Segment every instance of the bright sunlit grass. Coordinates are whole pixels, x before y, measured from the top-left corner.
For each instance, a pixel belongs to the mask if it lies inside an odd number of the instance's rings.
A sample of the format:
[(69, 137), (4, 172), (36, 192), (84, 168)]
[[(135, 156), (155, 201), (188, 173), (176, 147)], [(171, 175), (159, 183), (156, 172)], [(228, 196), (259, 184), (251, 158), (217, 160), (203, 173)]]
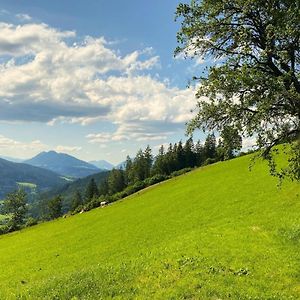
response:
[(72, 217), (42, 224), (25, 230), (0, 237), (0, 263), (1, 267), (0, 280), (0, 299), (110, 299), (274, 299), (300, 299), (300, 187), (298, 183), (284, 182), (281, 189), (277, 188), (277, 180), (269, 176), (267, 169), (262, 163), (257, 163), (251, 172), (248, 171), (249, 156), (205, 167), (155, 186), (107, 207), (98, 209)]

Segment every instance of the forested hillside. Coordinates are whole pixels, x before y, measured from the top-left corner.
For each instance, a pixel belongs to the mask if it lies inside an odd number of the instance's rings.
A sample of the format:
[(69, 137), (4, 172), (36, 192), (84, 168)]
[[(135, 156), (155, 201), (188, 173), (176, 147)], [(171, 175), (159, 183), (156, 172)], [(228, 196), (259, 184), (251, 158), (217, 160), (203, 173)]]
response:
[(74, 181), (73, 182), (69, 182), (62, 186), (53, 189), (47, 192), (41, 194), (38, 201), (43, 201), (43, 199), (50, 199), (54, 197), (59, 195), (62, 197), (63, 201), (63, 207), (64, 211), (70, 210), (70, 208), (72, 204), (72, 202), (76, 196), (76, 193), (80, 193), (82, 200), (84, 200), (85, 194), (88, 186), (91, 180), (94, 180), (97, 185), (99, 185), (105, 180), (106, 180), (109, 173), (108, 171), (102, 171), (102, 172), (91, 175), (84, 178), (81, 178)]
[(14, 163), (0, 158), (0, 199), (4, 197), (7, 193), (12, 191), (20, 186), (24, 188), (30, 193), (33, 188), (35, 192), (42, 192), (48, 190), (57, 186), (61, 186), (67, 182), (57, 174), (53, 172), (29, 165), (21, 163)]

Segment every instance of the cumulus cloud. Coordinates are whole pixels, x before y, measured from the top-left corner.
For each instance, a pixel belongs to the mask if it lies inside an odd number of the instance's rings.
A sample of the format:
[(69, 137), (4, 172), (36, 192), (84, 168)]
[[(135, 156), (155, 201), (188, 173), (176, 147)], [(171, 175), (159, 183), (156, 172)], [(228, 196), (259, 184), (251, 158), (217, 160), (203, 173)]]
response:
[(21, 153), (21, 152), (31, 150), (40, 151), (44, 150), (48, 147), (40, 141), (36, 140), (26, 143), (15, 140), (2, 135), (0, 135), (0, 148), (1, 154), (5, 154), (5, 153), (9, 154), (17, 150)]
[(25, 21), (30, 21), (32, 20), (31, 16), (30, 16), (27, 14), (16, 14), (16, 18), (20, 20), (20, 21), (27, 22)]
[(242, 143), (242, 150), (244, 151), (249, 149), (250, 148), (255, 148), (257, 143), (256, 142), (256, 137), (254, 136), (251, 137), (243, 138)]
[(130, 141), (131, 140), (142, 142), (163, 141), (167, 139), (169, 135), (171, 135), (182, 130), (182, 123), (172, 123), (164, 121), (156, 120), (128, 120), (120, 124), (116, 131), (112, 132), (91, 133), (86, 136), (89, 143), (94, 144), (104, 144), (110, 142)]
[(0, 119), (10, 121), (30, 121), (45, 122), (49, 122), (57, 120), (57, 116), (64, 116), (64, 118), (68, 117), (77, 119), (86, 116), (92, 117), (106, 114), (109, 110), (109, 106), (93, 105), (89, 106), (72, 104), (65, 105), (62, 103), (56, 103), (44, 101), (38, 102), (31, 102), (29, 98), (25, 94), (21, 101), (13, 101), (5, 99), (0, 99)]
[(33, 156), (42, 151), (54, 150), (58, 152), (68, 153), (72, 154), (78, 152), (82, 150), (82, 148), (78, 146), (57, 145), (53, 150), (49, 145), (45, 144), (39, 140), (34, 140), (26, 142), (22, 142), (5, 136), (0, 134), (0, 151), (1, 155), (14, 156), (26, 158)]
[(153, 49), (149, 48), (122, 55), (110, 48), (110, 44), (102, 37), (97, 38), (89, 37), (79, 40), (75, 31), (62, 31), (43, 24), (30, 23), (19, 25), (0, 23), (0, 57), (6, 57), (5, 63), (0, 64), (0, 120), (13, 121), (30, 121), (43, 122), (53, 125), (57, 122), (79, 123), (85, 125), (90, 123), (104, 120), (116, 124), (117, 130), (113, 133), (93, 133), (86, 138), (92, 143), (101, 140), (112, 140), (116, 141), (132, 139), (141, 140), (163, 140), (168, 135), (191, 118), (191, 109), (195, 106), (194, 90), (184, 89), (169, 86), (167, 81), (162, 81), (149, 75), (149, 71), (153, 68), (159, 68), (159, 57), (153, 54)]
[(132, 121), (130, 122), (125, 122), (118, 127), (116, 131), (110, 132), (91, 133), (86, 136), (89, 143), (94, 144), (104, 144), (110, 142), (115, 142), (131, 140), (140, 141), (145, 141), (166, 140), (167, 136), (176, 132), (182, 126), (177, 126), (173, 124), (169, 124), (162, 122), (152, 122), (154, 121), (146, 122), (140, 122)]
[(75, 146), (68, 146), (58, 145), (54, 150), (58, 152), (65, 153), (71, 153), (78, 152), (83, 149), (81, 148), (83, 147)]
[(73, 37), (75, 36), (75, 32), (69, 31), (59, 31), (55, 29), (49, 27), (45, 24), (32, 24), (16, 25), (5, 23), (0, 23), (0, 55), (18, 56), (22, 55), (35, 54), (45, 51), (49, 46), (49, 50), (53, 50), (60, 45), (61, 47), (66, 44), (63, 41), (64, 38)]
[(191, 67), (194, 68), (205, 63), (208, 63), (210, 60), (204, 57), (199, 50), (198, 47), (194, 47), (200, 42), (194, 39), (190, 42), (190, 44), (183, 50), (185, 51), (180, 52), (175, 56), (175, 60), (194, 59), (194, 65)]

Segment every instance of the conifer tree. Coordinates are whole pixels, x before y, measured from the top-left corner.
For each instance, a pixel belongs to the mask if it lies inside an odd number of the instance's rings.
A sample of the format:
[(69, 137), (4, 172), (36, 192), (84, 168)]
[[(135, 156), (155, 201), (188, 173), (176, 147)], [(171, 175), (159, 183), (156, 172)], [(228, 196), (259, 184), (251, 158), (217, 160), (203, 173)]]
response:
[(61, 196), (59, 195), (49, 201), (48, 204), (49, 217), (50, 219), (54, 219), (60, 217), (62, 214), (62, 204), (63, 200)]
[(94, 179), (95, 178), (91, 178), (85, 192), (85, 201), (86, 203), (91, 201), (94, 197), (98, 197), (99, 195), (99, 191), (96, 183)]
[(125, 188), (125, 184), (124, 171), (122, 170), (116, 169), (112, 169), (114, 170), (111, 170), (110, 174), (109, 174), (107, 182), (108, 182), (109, 194), (111, 194), (111, 195), (121, 191)]
[(76, 190), (76, 191), (73, 197), (71, 204), (71, 210), (73, 211), (78, 207), (83, 204), (83, 202), (81, 194), (79, 190)]
[(210, 158), (212, 159), (216, 157), (216, 139), (214, 133), (210, 133), (212, 134), (208, 134), (206, 140), (205, 139), (204, 150), (206, 158)]
[(9, 231), (13, 231), (19, 229), (24, 222), (24, 219), (27, 212), (26, 199), (26, 193), (22, 190), (21, 189), (14, 192), (8, 194), (6, 198), (4, 199), (2, 211), (6, 214), (10, 214), (10, 219), (8, 223)]

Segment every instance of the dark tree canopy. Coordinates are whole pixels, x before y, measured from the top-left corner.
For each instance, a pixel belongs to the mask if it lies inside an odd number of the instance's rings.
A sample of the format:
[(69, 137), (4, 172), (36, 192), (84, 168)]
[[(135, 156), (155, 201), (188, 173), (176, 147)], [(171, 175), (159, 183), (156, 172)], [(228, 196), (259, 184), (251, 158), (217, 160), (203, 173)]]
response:
[[(188, 56), (199, 56), (211, 59), (218, 60), (218, 64), (209, 68), (207, 75), (193, 78), (200, 81), (196, 96), (198, 100), (196, 117), (188, 124), (188, 131), (192, 132), (198, 128), (210, 131), (216, 130), (221, 132), (226, 128), (228, 135), (228, 128), (245, 138), (254, 136), (263, 156), (269, 159), (272, 173), (280, 176), (287, 175), (294, 179), (300, 180), (300, 144), (299, 140), (300, 130), (300, 77), (299, 73), (300, 65), (300, 1), (290, 0), (195, 0), (188, 4), (180, 4), (177, 9), (177, 19), (181, 19), (181, 28), (177, 36), (180, 45), (174, 53), (184, 53)], [(276, 173), (273, 157), (275, 145), (286, 143), (291, 152), (289, 166), (285, 169)]]
[(49, 201), (48, 203), (48, 207), (49, 217), (50, 219), (54, 219), (60, 217), (62, 214), (62, 204), (63, 200), (61, 196), (59, 195)]
[(109, 192), (110, 194), (114, 194), (121, 191), (125, 188), (125, 180), (124, 171), (119, 169), (112, 169), (108, 177), (108, 184)]
[(94, 197), (98, 197), (99, 195), (99, 193), (97, 185), (94, 178), (91, 178), (91, 179), (88, 184), (86, 188), (85, 195), (85, 202), (87, 202), (91, 201)]
[(71, 207), (70, 207), (72, 211), (73, 211), (79, 206), (83, 204), (83, 201), (82, 196), (79, 190), (77, 189), (73, 196), (71, 204)]
[(10, 218), (8, 224), (8, 231), (13, 231), (19, 229), (24, 222), (24, 219), (27, 212), (26, 199), (26, 193), (22, 190), (18, 190), (16, 191), (8, 194), (3, 203), (3, 207), (2, 209), (5, 214), (10, 214)]

